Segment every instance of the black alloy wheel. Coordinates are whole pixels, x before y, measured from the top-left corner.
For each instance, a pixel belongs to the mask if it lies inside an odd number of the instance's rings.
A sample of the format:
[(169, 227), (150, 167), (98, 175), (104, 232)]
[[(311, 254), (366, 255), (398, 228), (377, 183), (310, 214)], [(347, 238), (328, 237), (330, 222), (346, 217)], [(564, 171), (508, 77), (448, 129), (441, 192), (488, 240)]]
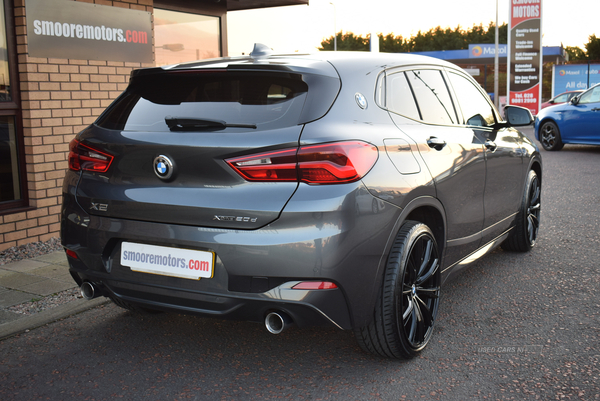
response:
[(382, 291), (374, 313), (373, 321), (368, 325), (355, 331), (356, 338), (363, 349), (376, 355), (401, 359), (412, 358), (425, 348), (431, 338), (438, 309), (441, 282), (439, 253), (433, 233), (426, 225), (413, 221), (407, 221), (400, 230), (388, 258)]
[(521, 208), (517, 217), (515, 225), (508, 238), (502, 243), (502, 248), (506, 250), (524, 252), (531, 250), (534, 246), (537, 240), (539, 231), (541, 212), (541, 182), (535, 171), (530, 170), (527, 179), (527, 185), (523, 197)]
[(534, 246), (537, 240), (539, 230), (541, 210), (541, 201), (540, 197), (541, 193), (541, 187), (539, 179), (534, 172), (529, 189), (527, 211), (527, 235), (530, 248)]
[(561, 140), (560, 133), (558, 127), (555, 123), (549, 121), (544, 123), (543, 123), (540, 129), (540, 141), (544, 149), (548, 151), (553, 151), (562, 149), (564, 145)]

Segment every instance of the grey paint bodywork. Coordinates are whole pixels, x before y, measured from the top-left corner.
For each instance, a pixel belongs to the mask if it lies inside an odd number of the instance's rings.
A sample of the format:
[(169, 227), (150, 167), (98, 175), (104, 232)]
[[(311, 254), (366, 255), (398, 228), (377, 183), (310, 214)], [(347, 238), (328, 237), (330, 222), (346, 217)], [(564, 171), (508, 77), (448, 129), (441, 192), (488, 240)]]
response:
[[(278, 309), (289, 314), (298, 325), (331, 325), (344, 329), (362, 327), (370, 321), (392, 243), (403, 222), (409, 219), (422, 221), (431, 227), (443, 255), (442, 266), (444, 281), (468, 262), (500, 244), (510, 230), (520, 206), (527, 170), (535, 168), (541, 177), (541, 160), (535, 144), (514, 128), (494, 129), (424, 124), (389, 112), (378, 104), (378, 82), (388, 68), (425, 66), (462, 72), (451, 64), (424, 57), (405, 55), (367, 55), (322, 53), (310, 56), (273, 56), (258, 60), (244, 58), (169, 67), (169, 71), (235, 66), (236, 71), (245, 69), (284, 70), (305, 74), (339, 75), (340, 86), (334, 104), (319, 118), (272, 132), (255, 133), (223, 130), (216, 133), (179, 133), (175, 136), (107, 130), (92, 125), (77, 137), (118, 155), (108, 174), (67, 172), (63, 189), (62, 242), (65, 247), (77, 253), (78, 259), (68, 258), (74, 280), (96, 282), (109, 296), (147, 307), (262, 322), (267, 312)], [(378, 147), (379, 157), (371, 171), (358, 182), (335, 185), (310, 185), (302, 183), (257, 183), (244, 181), (226, 165), (223, 159), (247, 153), (347, 140), (363, 140)], [(120, 244), (125, 241), (209, 251), (216, 255), (214, 278), (196, 281), (133, 272), (119, 263)], [(151, 160), (158, 151), (172, 155), (179, 175), (170, 182), (162, 182), (152, 171)], [(295, 282), (317, 278), (337, 283), (339, 289), (311, 291), (290, 289)], [(449, 145), (441, 152), (427, 146), (430, 136), (444, 137)], [(215, 215), (257, 218), (254, 222), (213, 220)], [(92, 201), (108, 205), (105, 212), (91, 210)], [(361, 108), (355, 97), (358, 92), (367, 99), (367, 108)], [(492, 138), (497, 146), (492, 152), (485, 144)]]

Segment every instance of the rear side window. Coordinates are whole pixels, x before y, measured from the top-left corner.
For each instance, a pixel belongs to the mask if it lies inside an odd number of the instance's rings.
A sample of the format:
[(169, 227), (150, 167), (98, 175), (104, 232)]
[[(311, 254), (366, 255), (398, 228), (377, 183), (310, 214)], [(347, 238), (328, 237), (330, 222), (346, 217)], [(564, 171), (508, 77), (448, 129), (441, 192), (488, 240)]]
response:
[(387, 79), (388, 91), (390, 95), (387, 104), (389, 110), (404, 116), (417, 120), (421, 120), (421, 115), (417, 107), (412, 89), (408, 83), (405, 72), (401, 72), (390, 75)]
[(457, 124), (457, 117), (454, 105), (451, 99), (449, 90), (440, 70), (412, 70), (395, 73), (387, 76), (386, 93), (386, 103), (388, 110), (410, 118), (428, 123), (447, 125)]
[(309, 87), (300, 74), (259, 72), (225, 72), (177, 71), (173, 72), (143, 75), (132, 78), (128, 88), (96, 122), (98, 126), (109, 129), (131, 131), (169, 131), (168, 121), (175, 119), (192, 121), (203, 120), (218, 121), (230, 125), (255, 126), (262, 129), (271, 129), (298, 124)]

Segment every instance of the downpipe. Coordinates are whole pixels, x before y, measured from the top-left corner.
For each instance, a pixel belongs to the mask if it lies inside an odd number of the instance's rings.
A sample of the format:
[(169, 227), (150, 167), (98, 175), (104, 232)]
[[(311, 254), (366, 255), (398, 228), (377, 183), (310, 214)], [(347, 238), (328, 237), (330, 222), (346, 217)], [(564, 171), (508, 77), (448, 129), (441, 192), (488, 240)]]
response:
[(91, 300), (98, 297), (103, 295), (101, 290), (98, 285), (88, 281), (86, 281), (81, 284), (80, 288), (80, 292), (83, 297), (87, 300)]
[(265, 318), (265, 326), (271, 334), (279, 334), (286, 329), (290, 327), (293, 323), (293, 321), (289, 315), (284, 312), (277, 311), (268, 313)]

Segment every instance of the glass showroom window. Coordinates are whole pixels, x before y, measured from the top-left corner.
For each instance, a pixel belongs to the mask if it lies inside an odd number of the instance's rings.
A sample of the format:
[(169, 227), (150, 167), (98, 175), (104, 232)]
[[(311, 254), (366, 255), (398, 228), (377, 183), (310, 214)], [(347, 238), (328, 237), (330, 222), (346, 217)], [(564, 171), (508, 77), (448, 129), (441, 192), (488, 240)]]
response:
[(20, 187), (17, 145), (15, 129), (14, 117), (10, 116), (0, 116), (0, 202), (3, 202), (21, 199), (21, 195)]
[(18, 105), (18, 95), (13, 74), (15, 66), (13, 62), (15, 57), (13, 44), (12, 25), (10, 25), (12, 11), (9, 6), (13, 3), (5, 0), (0, 0), (0, 213), (7, 210), (26, 206), (26, 199), (24, 199), (23, 177), (20, 171), (22, 167), (21, 162), (22, 153), (20, 149), (22, 145), (17, 124), (20, 113)]
[(159, 9), (154, 8), (155, 49), (156, 65), (159, 66), (212, 58), (221, 57), (220, 42), (220, 17), (207, 16), (182, 12)]
[(1, 0), (0, 15), (0, 101), (4, 102), (11, 101), (9, 65), (8, 62), (9, 58), (8, 54), (6, 29), (4, 4), (4, 0)]

